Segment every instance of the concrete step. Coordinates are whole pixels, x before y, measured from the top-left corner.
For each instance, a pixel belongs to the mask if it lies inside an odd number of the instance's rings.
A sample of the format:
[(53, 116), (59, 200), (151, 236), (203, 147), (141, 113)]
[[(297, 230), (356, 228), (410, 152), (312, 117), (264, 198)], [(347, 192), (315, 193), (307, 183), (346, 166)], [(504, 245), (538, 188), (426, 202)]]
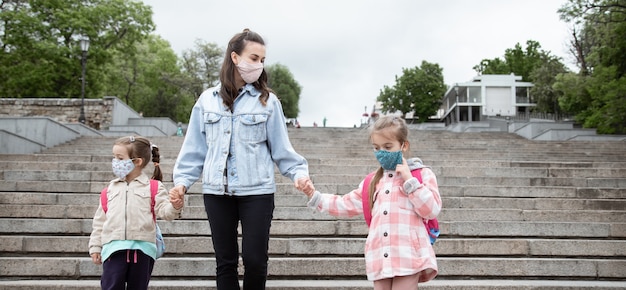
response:
[[(440, 217), (442, 234), (435, 246), (441, 272), (438, 278), (419, 287), (429, 289), (625, 289), (626, 278), (626, 149), (623, 142), (531, 141), (509, 133), (459, 133), (411, 131), (412, 152), (430, 165), (437, 174), (444, 207)], [(86, 253), (92, 217), (98, 202), (98, 193), (112, 178), (110, 171), (111, 147), (116, 137), (78, 139), (50, 149), (44, 154), (22, 155), (0, 155), (0, 289), (98, 289), (99, 267), (92, 264)], [(307, 198), (295, 190), (292, 181), (277, 175), (278, 185), (270, 249), (270, 281), (267, 289), (371, 289), (371, 283), (364, 280), (363, 245), (367, 229), (361, 216), (349, 218), (336, 218), (304, 208)], [(211, 289), (215, 266), (209, 228), (203, 206), (200, 184), (196, 183), (187, 195), (183, 219), (170, 222), (160, 221), (168, 247), (166, 257), (158, 261), (151, 289)], [(290, 137), (295, 149), (308, 159), (312, 178), (320, 191), (344, 194), (354, 189), (366, 174), (378, 166), (372, 154), (366, 129), (290, 129)], [(171, 171), (183, 139), (172, 137), (150, 138), (159, 145), (167, 188), (171, 187)], [(42, 279), (61, 279), (59, 284), (52, 285)], [(36, 279), (30, 282), (10, 281), (18, 279)]]
[[(513, 187), (503, 187), (502, 194), (498, 195), (483, 192), (473, 187), (442, 187), (440, 190), (445, 209), (463, 208), (468, 209), (506, 209), (529, 210), (586, 210), (619, 211), (626, 209), (626, 198), (621, 198), (617, 193), (622, 192), (622, 189), (576, 189), (566, 190), (557, 188), (553, 189), (549, 187), (545, 188), (540, 187), (536, 190), (532, 187), (520, 189)], [(25, 205), (47, 205), (70, 206), (82, 205), (91, 206), (95, 209), (99, 201), (99, 193), (108, 183), (95, 186), (90, 190), (77, 191), (80, 193), (61, 193), (57, 192), (41, 193), (34, 191), (23, 191), (0, 192), (0, 204)], [(294, 190), (292, 184), (283, 184), (278, 190), (287, 192), (275, 194), (275, 202), (277, 207), (305, 207), (308, 198), (301, 193)], [(185, 207), (199, 206), (203, 204), (202, 194), (191, 191), (185, 195)], [(534, 192), (534, 196), (527, 193), (523, 189)], [(349, 192), (348, 186), (343, 192)], [(333, 184), (327, 187), (332, 188)], [(460, 190), (454, 191), (455, 188)]]
[[(548, 151), (554, 151), (563, 154), (578, 154), (587, 153), (587, 155), (599, 153), (614, 153), (626, 151), (623, 147), (624, 142), (598, 141), (584, 143), (576, 141), (562, 142), (542, 142), (527, 140), (511, 144), (510, 140), (491, 140), (479, 142), (474, 142), (465, 140), (461, 141), (452, 139), (435, 138), (428, 140), (417, 140), (413, 138), (408, 138), (414, 152), (427, 152), (435, 150), (444, 151), (460, 151), (489, 152), (492, 148), (497, 151), (507, 152), (511, 154)], [(371, 149), (371, 144), (368, 138), (340, 138), (341, 142), (330, 142), (323, 135), (319, 138), (305, 139), (290, 136), (292, 146), (296, 149), (307, 151), (315, 149)], [(46, 149), (40, 153), (49, 154), (65, 151), (100, 152), (110, 152), (115, 140), (100, 141), (96, 139), (80, 139), (72, 142), (58, 145), (54, 147)], [(159, 147), (159, 151), (179, 150), (184, 142), (171, 139), (160, 141), (152, 140)], [(504, 150), (514, 146), (515, 150)]]
[[(498, 143), (510, 145), (539, 144), (537, 145), (553, 144), (557, 146), (567, 146), (573, 141), (543, 141), (529, 140), (512, 133), (494, 132), (484, 132), (480, 133), (472, 132), (451, 132), (445, 133), (421, 130), (415, 130), (411, 129), (409, 139), (414, 143), (429, 143), (435, 140), (442, 140), (460, 146), (466, 144), (473, 144)], [(335, 138), (338, 138), (345, 142), (368, 142), (369, 134), (367, 130), (353, 129), (335, 131), (330, 128), (325, 128), (321, 130), (288, 130), (289, 136), (293, 143), (310, 143), (313, 141), (324, 141)], [(64, 144), (84, 144), (88, 143), (96, 145), (100, 145), (114, 142), (117, 136), (88, 136), (67, 142)], [(184, 139), (171, 136), (164, 136), (162, 137), (154, 136), (149, 138), (153, 143), (162, 146), (172, 143), (182, 143)], [(612, 145), (611, 143), (618, 144), (621, 142), (607, 141), (582, 141), (575, 141), (581, 146), (589, 146), (595, 143), (599, 144), (603, 147)], [(459, 141), (464, 141), (460, 145)]]
[[(439, 279), (462, 277), (471, 277), (475, 279), (485, 279), (503, 277), (514, 279), (575, 279), (612, 280), (621, 279), (626, 268), (626, 260), (611, 259), (557, 258), (508, 258), (488, 257), (484, 258), (438, 257)], [(317, 277), (350, 277), (350, 279), (364, 279), (365, 268), (364, 257), (270, 257), (268, 271), (270, 279), (297, 279), (308, 280)], [(0, 277), (33, 278), (45, 276), (51, 279), (71, 279), (75, 277), (86, 279), (95, 279), (101, 275), (101, 266), (93, 264), (89, 257), (0, 257)], [(215, 275), (215, 260), (211, 257), (164, 257), (155, 264), (152, 276), (155, 280), (163, 279), (182, 278), (189, 280), (204, 280)]]
[[(491, 208), (486, 209), (466, 208), (444, 208), (437, 219), (443, 221), (517, 221), (544, 222), (548, 221), (559, 222), (573, 222), (596, 223), (611, 222), (626, 223), (626, 210), (549, 210), (545, 209), (539, 210), (529, 210), (510, 208), (495, 209)], [(97, 208), (98, 197), (94, 197), (95, 202), (91, 204), (71, 204), (67, 205), (47, 204), (0, 204), (0, 218), (47, 218), (51, 219), (76, 218), (92, 218)], [(335, 220), (340, 219), (329, 215), (319, 213), (302, 206), (279, 206), (274, 209), (274, 220)], [(206, 214), (203, 206), (195, 205), (187, 205), (182, 214), (182, 220), (199, 220), (206, 219)], [(349, 219), (360, 220), (362, 216), (357, 216)]]
[[(431, 160), (436, 160), (444, 156), (454, 160), (528, 160), (545, 161), (576, 160), (580, 162), (609, 162), (617, 158), (621, 158), (625, 153), (621, 152), (609, 152), (595, 153), (591, 155), (584, 152), (569, 152), (565, 153), (550, 151), (543, 151), (543, 149), (536, 149), (528, 152), (518, 152), (514, 153), (507, 151), (501, 151), (495, 150), (475, 152), (468, 150), (452, 151), (448, 152), (442, 150), (413, 152), (410, 157), (419, 157), (427, 163)], [(346, 158), (367, 159), (374, 160), (372, 150), (369, 146), (364, 148), (334, 149), (317, 148), (306, 150), (295, 148), (296, 152), (308, 159), (341, 157)], [(110, 155), (109, 150), (104, 151), (96, 151), (88, 149), (81, 150), (73, 149), (57, 149), (45, 151), (46, 154), (66, 154), (85, 155), (92, 154), (100, 156)], [(165, 160), (175, 160), (179, 152), (179, 149), (161, 152), (161, 157)]]
[[(24, 160), (10, 160), (11, 158), (0, 160), (0, 169), (5, 170), (9, 169), (16, 170), (97, 170), (102, 170), (110, 167), (111, 161), (111, 155), (101, 156), (91, 156), (79, 155), (81, 161), (67, 161), (73, 156), (65, 155), (56, 155), (56, 159), (49, 156), (45, 156), (49, 158), (24, 158)], [(579, 162), (575, 163), (569, 162), (521, 162), (505, 160), (461, 160), (439, 159), (430, 159), (426, 165), (432, 168), (442, 168), (460, 166), (464, 167), (483, 168), (598, 168), (626, 168), (626, 162)], [(347, 167), (349, 169), (354, 169), (358, 167), (365, 167), (371, 170), (377, 169), (379, 165), (372, 155), (364, 158), (356, 158), (348, 159), (344, 158), (330, 159), (310, 158), (307, 160), (311, 169), (322, 172), (335, 172), (336, 168)], [(164, 168), (171, 169), (175, 163), (175, 159), (166, 159), (162, 158), (160, 163)], [(342, 172), (351, 172), (351, 170), (345, 170)]]
[[(606, 238), (615, 239), (626, 238), (626, 223), (620, 223), (598, 222), (594, 223), (572, 222), (549, 222), (501, 221), (441, 221), (439, 224), (442, 235), (454, 237), (517, 237), (576, 238)], [(367, 232), (367, 227), (359, 217), (358, 219), (318, 220), (309, 221), (297, 220), (273, 220), (270, 232), (272, 236), (292, 237), (311, 236), (325, 237), (330, 236), (365, 236)], [(50, 234), (83, 235), (91, 233), (92, 219), (60, 219), (0, 218), (0, 234)], [(209, 223), (204, 220), (176, 220), (169, 222), (160, 222), (160, 226), (164, 234), (181, 235), (210, 235)]]
[[(425, 153), (435, 149), (439, 151), (464, 151), (485, 152), (493, 150), (499, 151), (514, 155), (522, 153), (553, 152), (566, 156), (571, 154), (600, 156), (599, 153), (614, 154), (626, 151), (623, 146), (623, 142), (602, 141), (586, 142), (575, 141), (547, 142), (528, 140), (501, 139), (473, 140), (450, 138), (443, 138), (439, 136), (425, 136), (421, 138), (413, 135), (409, 140), (414, 151)], [(296, 150), (307, 152), (323, 149), (344, 148), (360, 151), (372, 148), (367, 136), (361, 136), (355, 139), (347, 135), (340, 138), (341, 142), (328, 142), (328, 140), (336, 140), (328, 136), (319, 135), (312, 138), (301, 138), (297, 136), (290, 136), (291, 143)], [(109, 154), (115, 139), (103, 139), (92, 137), (85, 137), (51, 148), (46, 149), (41, 153), (84, 152), (90, 154), (102, 152)], [(153, 143), (157, 144), (161, 152), (169, 152), (173, 150), (179, 150), (182, 144), (182, 139), (169, 139), (152, 139)], [(504, 150), (513, 146), (516, 150)]]
[[(438, 176), (455, 177), (516, 177), (539, 178), (626, 178), (626, 168), (540, 168), (518, 167), (487, 167), (483, 168), (471, 167), (466, 167), (461, 164), (456, 166), (442, 167), (432, 167), (433, 172)], [(2, 170), (4, 180), (86, 180), (111, 180), (113, 176), (110, 169), (110, 163), (97, 169), (93, 170), (78, 166), (71, 170), (41, 169), (16, 169), (10, 168)], [(319, 165), (310, 167), (309, 174), (320, 182), (338, 182), (333, 178), (348, 178), (347, 182), (361, 181), (369, 173), (377, 169), (377, 166), (350, 165), (338, 166), (330, 166)], [(168, 166), (161, 169), (166, 177), (171, 178), (172, 167)], [(153, 171), (152, 166), (145, 171)]]
[[(438, 177), (438, 182), (442, 188), (446, 186), (491, 185), (527, 186), (546, 186), (604, 188), (626, 188), (626, 177), (583, 177), (519, 176), (512, 174), (505, 174), (513, 176), (460, 176), (446, 175), (439, 172)], [(86, 163), (71, 165), (76, 170), (69, 170), (65, 168), (59, 168), (58, 163), (44, 163), (41, 168), (35, 169), (17, 168), (0, 170), (0, 182), (13, 183), (24, 180), (58, 180), (81, 181), (76, 178), (84, 178), (105, 183), (114, 177), (110, 171), (100, 171), (105, 166), (97, 166)], [(339, 178), (343, 184), (357, 186), (367, 173), (346, 175), (316, 174), (315, 166), (311, 166), (311, 176), (317, 185), (336, 181)], [(162, 167), (164, 182), (172, 182), (171, 168)], [(290, 181), (282, 176), (276, 175), (277, 181)], [(369, 172), (368, 168), (362, 167), (355, 171)], [(10, 187), (1, 187), (0, 191), (16, 187), (14, 185)], [(37, 162), (30, 162), (34, 164), (24, 166), (36, 166)], [(146, 174), (151, 174), (152, 169), (148, 169)]]
[[(453, 280), (436, 278), (436, 279), (419, 285), (419, 289), (448, 290), (462, 289), (467, 290), (584, 290), (592, 289), (599, 290), (625, 289), (626, 285), (625, 281), (591, 281), (569, 280), (496, 280), (465, 279)], [(363, 279), (357, 280), (269, 280), (266, 285), (267, 290), (317, 290), (326, 289), (349, 290), (372, 290), (372, 283)], [(0, 281), (0, 290), (41, 290), (56, 289), (79, 290), (100, 290), (99, 280), (22, 280), (18, 281)], [(191, 281), (185, 280), (150, 280), (150, 289), (159, 290), (217, 290), (215, 281), (208, 279)]]
[[(438, 257), (536, 257), (569, 258), (574, 256), (584, 258), (606, 258), (621, 259), (626, 258), (626, 240), (620, 239), (611, 240), (607, 239), (593, 240), (556, 238), (552, 239), (507, 237), (499, 238), (458, 238), (443, 236), (433, 245)], [(362, 257), (365, 241), (364, 237), (299, 237), (295, 238), (279, 237), (270, 238), (269, 254), (273, 256), (291, 256), (312, 257), (326, 255), (348, 257)], [(0, 251), (5, 253), (12, 252), (12, 255), (5, 254), (6, 257), (18, 257), (26, 254), (47, 257), (66, 257), (71, 255), (83, 258), (87, 252), (88, 236), (18, 235), (0, 235)], [(166, 232), (164, 238), (166, 245), (166, 257), (180, 257), (214, 253), (210, 236), (186, 236), (174, 235)]]
[[(91, 155), (78, 155), (61, 154), (57, 155), (25, 155), (19, 159), (14, 155), (6, 155), (0, 156), (0, 170), (96, 170), (94, 171), (103, 170), (109, 167), (111, 162), (111, 158), (110, 154), (101, 156)], [(452, 160), (441, 157), (437, 159), (429, 159), (427, 165), (433, 168), (446, 167), (452, 167), (461, 165), (466, 167), (481, 168), (521, 167), (542, 168), (626, 168), (626, 162), (589, 162), (531, 161), (495, 160)], [(361, 166), (377, 168), (378, 164), (372, 157), (358, 159), (334, 158), (330, 159), (310, 158), (307, 160), (310, 167), (320, 172), (325, 172), (334, 168), (348, 165), (352, 167)], [(163, 167), (171, 170), (176, 159), (168, 159), (162, 159), (160, 163)]]

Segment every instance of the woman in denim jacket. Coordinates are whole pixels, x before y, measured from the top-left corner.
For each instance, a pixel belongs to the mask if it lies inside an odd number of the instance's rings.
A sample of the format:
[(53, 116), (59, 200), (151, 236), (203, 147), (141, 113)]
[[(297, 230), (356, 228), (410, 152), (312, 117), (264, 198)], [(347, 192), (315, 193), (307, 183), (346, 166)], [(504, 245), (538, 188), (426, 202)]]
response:
[(274, 207), (274, 194), (276, 190), (274, 175), (274, 163), (279, 168), (281, 174), (291, 179), (299, 190), (311, 190), (313, 186), (309, 178), (307, 161), (293, 149), (287, 134), (286, 122), (280, 101), (267, 86), (267, 75), (263, 67), (266, 55), (264, 42), (259, 34), (247, 29), (237, 34), (229, 41), (220, 75), (220, 85), (203, 92), (193, 108), (185, 138), (173, 171), (174, 188), (169, 192), (174, 196), (178, 195), (181, 199), (193, 183), (202, 177), (202, 190), (205, 208), (210, 226), (217, 266), (217, 289), (239, 289), (238, 274), (238, 264), (239, 258), (237, 236), (238, 223), (241, 222), (242, 234), (242, 257), (244, 269), (243, 286), (246, 290), (265, 289), (267, 273), (269, 233)]

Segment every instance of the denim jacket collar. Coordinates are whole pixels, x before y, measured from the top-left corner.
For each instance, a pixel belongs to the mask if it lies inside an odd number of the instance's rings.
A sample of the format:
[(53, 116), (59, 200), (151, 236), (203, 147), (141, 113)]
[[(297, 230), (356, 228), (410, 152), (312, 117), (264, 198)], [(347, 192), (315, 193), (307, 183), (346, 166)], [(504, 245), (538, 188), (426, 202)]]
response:
[[(250, 84), (245, 84), (241, 89), (239, 93), (240, 97), (242, 94), (242, 92), (246, 92), (249, 93), (244, 95), (251, 96), (256, 96), (260, 94), (260, 91), (255, 88), (254, 85)], [(215, 97), (219, 97), (219, 93), (221, 88), (221, 84), (218, 84), (213, 91), (213, 96)]]

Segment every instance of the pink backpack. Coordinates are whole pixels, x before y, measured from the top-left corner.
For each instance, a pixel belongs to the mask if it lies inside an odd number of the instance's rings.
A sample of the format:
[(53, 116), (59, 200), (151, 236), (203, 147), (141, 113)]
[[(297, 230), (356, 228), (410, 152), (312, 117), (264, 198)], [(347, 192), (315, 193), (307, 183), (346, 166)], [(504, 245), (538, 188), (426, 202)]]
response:
[[(158, 192), (158, 180), (150, 179), (151, 203), (151, 207), (154, 223), (155, 221), (156, 233), (157, 257), (157, 259), (163, 256), (165, 249), (165, 244), (163, 238), (162, 233), (156, 221), (156, 215), (154, 211), (155, 201), (155, 197)], [(101, 191), (100, 197), (100, 201), (104, 212), (106, 213), (108, 209), (108, 200), (107, 196), (108, 186)]]
[[(369, 187), (371, 180), (375, 174), (375, 171), (366, 176), (364, 182), (363, 181), (362, 196), (363, 212), (365, 220), (369, 228), (372, 219), (371, 210), (369, 204)], [(429, 235), (431, 244), (434, 244), (440, 233), (439, 228), (438, 221), (436, 218), (431, 220), (423, 219), (424, 224)], [(411, 170), (412, 175), (417, 178), (420, 183), (422, 183), (421, 169), (417, 169), (412, 171)]]

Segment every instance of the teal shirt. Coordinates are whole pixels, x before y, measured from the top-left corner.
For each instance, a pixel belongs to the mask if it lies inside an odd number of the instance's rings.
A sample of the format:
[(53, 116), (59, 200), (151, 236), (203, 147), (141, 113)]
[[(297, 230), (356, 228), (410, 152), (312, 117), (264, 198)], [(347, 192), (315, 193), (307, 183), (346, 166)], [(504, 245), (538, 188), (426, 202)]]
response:
[(156, 244), (144, 241), (134, 240), (115, 240), (103, 245), (101, 255), (103, 261), (105, 261), (114, 253), (121, 250), (141, 250), (145, 254), (151, 257), (156, 261), (156, 257), (157, 251)]

